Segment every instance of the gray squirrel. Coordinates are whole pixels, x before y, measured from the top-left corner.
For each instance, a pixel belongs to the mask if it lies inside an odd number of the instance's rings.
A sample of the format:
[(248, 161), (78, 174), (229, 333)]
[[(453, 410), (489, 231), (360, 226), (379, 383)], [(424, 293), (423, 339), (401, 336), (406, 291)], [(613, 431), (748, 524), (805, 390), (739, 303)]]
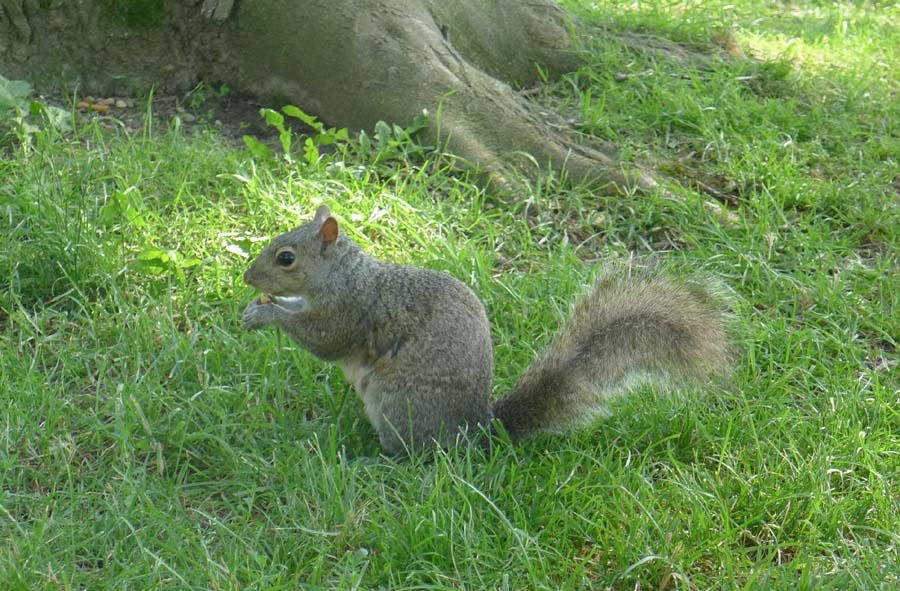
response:
[(643, 376), (703, 381), (727, 369), (730, 348), (722, 309), (703, 287), (659, 276), (631, 278), (603, 275), (577, 304), (565, 327), (558, 333), (546, 352), (528, 368), (508, 394), (492, 402), (493, 356), (490, 327), (483, 305), (470, 288), (448, 274), (421, 268), (391, 264), (370, 256), (342, 232), (327, 206), (320, 206), (312, 221), (272, 239), (244, 274), (244, 281), (263, 293), (246, 307), (241, 322), (247, 331), (275, 324), (314, 356), (337, 364), (364, 402), (365, 410), (387, 454), (399, 455), (434, 444), (446, 447), (460, 440), (458, 436), (498, 421), (514, 443), (542, 431), (560, 431), (587, 424), (606, 411), (606, 402)]

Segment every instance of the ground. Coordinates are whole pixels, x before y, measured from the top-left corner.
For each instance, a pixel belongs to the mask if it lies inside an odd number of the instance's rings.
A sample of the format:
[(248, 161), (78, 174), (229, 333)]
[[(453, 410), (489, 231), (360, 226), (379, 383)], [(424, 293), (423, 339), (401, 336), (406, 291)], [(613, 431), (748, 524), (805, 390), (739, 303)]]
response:
[[(243, 146), (242, 136), (248, 134), (274, 144), (278, 135), (277, 130), (266, 124), (259, 111), (265, 106), (259, 99), (210, 85), (202, 84), (187, 94), (168, 94), (155, 92), (151, 95), (140, 97), (127, 96), (117, 97), (78, 97), (76, 103), (88, 103), (77, 110), (85, 114), (91, 113), (91, 105), (117, 100), (127, 103), (124, 107), (110, 106), (108, 111), (93, 114), (99, 118), (108, 117), (122, 123), (129, 132), (140, 130), (144, 125), (149, 107), (157, 129), (162, 130), (172, 125), (175, 120), (188, 131), (214, 129), (227, 141), (238, 147)], [(56, 94), (47, 97), (48, 103), (63, 107), (71, 106), (73, 99)], [(109, 121), (108, 126), (119, 124)]]

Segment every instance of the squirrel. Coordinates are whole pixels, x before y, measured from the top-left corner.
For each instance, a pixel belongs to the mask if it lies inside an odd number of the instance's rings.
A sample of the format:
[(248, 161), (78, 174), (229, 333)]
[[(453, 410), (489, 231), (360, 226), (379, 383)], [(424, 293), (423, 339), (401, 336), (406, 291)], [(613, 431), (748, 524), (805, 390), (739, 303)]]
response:
[(496, 420), (514, 443), (540, 432), (556, 432), (587, 424), (606, 412), (606, 403), (640, 377), (687, 378), (702, 381), (727, 370), (730, 347), (722, 309), (701, 286), (656, 275), (633, 278), (602, 276), (576, 305), (570, 318), (541, 358), (532, 363), (508, 394), (492, 402), (493, 356), (490, 326), (484, 307), (470, 287), (446, 273), (384, 262), (371, 256), (344, 234), (327, 206), (319, 206), (313, 220), (273, 239), (247, 269), (242, 279), (262, 293), (243, 311), (242, 324), (247, 331), (274, 324), (315, 356), (338, 365), (362, 399), (367, 416), (377, 432), (384, 452), (399, 456), (430, 445), (451, 446), (464, 434), (479, 428), (493, 429)]

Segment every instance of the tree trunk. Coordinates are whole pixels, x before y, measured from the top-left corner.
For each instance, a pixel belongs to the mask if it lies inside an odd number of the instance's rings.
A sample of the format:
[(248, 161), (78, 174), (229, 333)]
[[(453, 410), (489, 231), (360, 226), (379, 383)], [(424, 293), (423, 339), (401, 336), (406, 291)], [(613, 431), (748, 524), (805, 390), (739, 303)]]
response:
[(424, 109), (430, 114), (430, 140), (445, 142), (453, 153), (502, 182), (513, 164), (533, 163), (519, 169), (564, 170), (575, 180), (648, 189), (656, 183), (639, 170), (626, 175), (607, 154), (569, 141), (562, 118), (530, 103), (515, 90), (538, 80), (538, 64), (552, 76), (572, 69), (579, 61), (565, 13), (551, 0), (305, 0), (216, 0), (169, 2), (162, 0), (0, 0), (0, 75), (28, 80), (41, 89), (78, 84), (82, 94), (116, 95), (153, 86), (164, 92), (186, 92), (200, 81), (223, 82), (266, 101), (286, 101), (316, 115), (331, 126), (370, 130), (378, 120), (406, 123)]

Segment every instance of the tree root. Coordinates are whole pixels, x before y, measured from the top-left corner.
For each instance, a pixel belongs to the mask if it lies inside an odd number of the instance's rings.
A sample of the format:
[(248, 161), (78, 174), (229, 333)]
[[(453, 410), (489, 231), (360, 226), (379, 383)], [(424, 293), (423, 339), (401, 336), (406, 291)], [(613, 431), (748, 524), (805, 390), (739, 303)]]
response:
[[(599, 190), (648, 191), (658, 186), (651, 173), (635, 168), (624, 170), (611, 151), (576, 144), (574, 130), (557, 114), (538, 108), (509, 85), (524, 86), (540, 77), (536, 64), (543, 64), (547, 73), (558, 73), (574, 67), (579, 60), (565, 15), (552, 0), (500, 0), (488, 3), (477, 0), (458, 0), (450, 4), (424, 0), (310, 1), (297, 8), (297, 3), (264, 0), (239, 4), (243, 48), (241, 70), (246, 85), (283, 97), (319, 114), (328, 124), (368, 129), (380, 120), (400, 122), (409, 121), (424, 109), (430, 113), (430, 139), (445, 146), (463, 162), (485, 173), (495, 187), (511, 181), (514, 171), (527, 176), (561, 170), (574, 182), (594, 184)], [(341, 32), (355, 31), (351, 39)]]

